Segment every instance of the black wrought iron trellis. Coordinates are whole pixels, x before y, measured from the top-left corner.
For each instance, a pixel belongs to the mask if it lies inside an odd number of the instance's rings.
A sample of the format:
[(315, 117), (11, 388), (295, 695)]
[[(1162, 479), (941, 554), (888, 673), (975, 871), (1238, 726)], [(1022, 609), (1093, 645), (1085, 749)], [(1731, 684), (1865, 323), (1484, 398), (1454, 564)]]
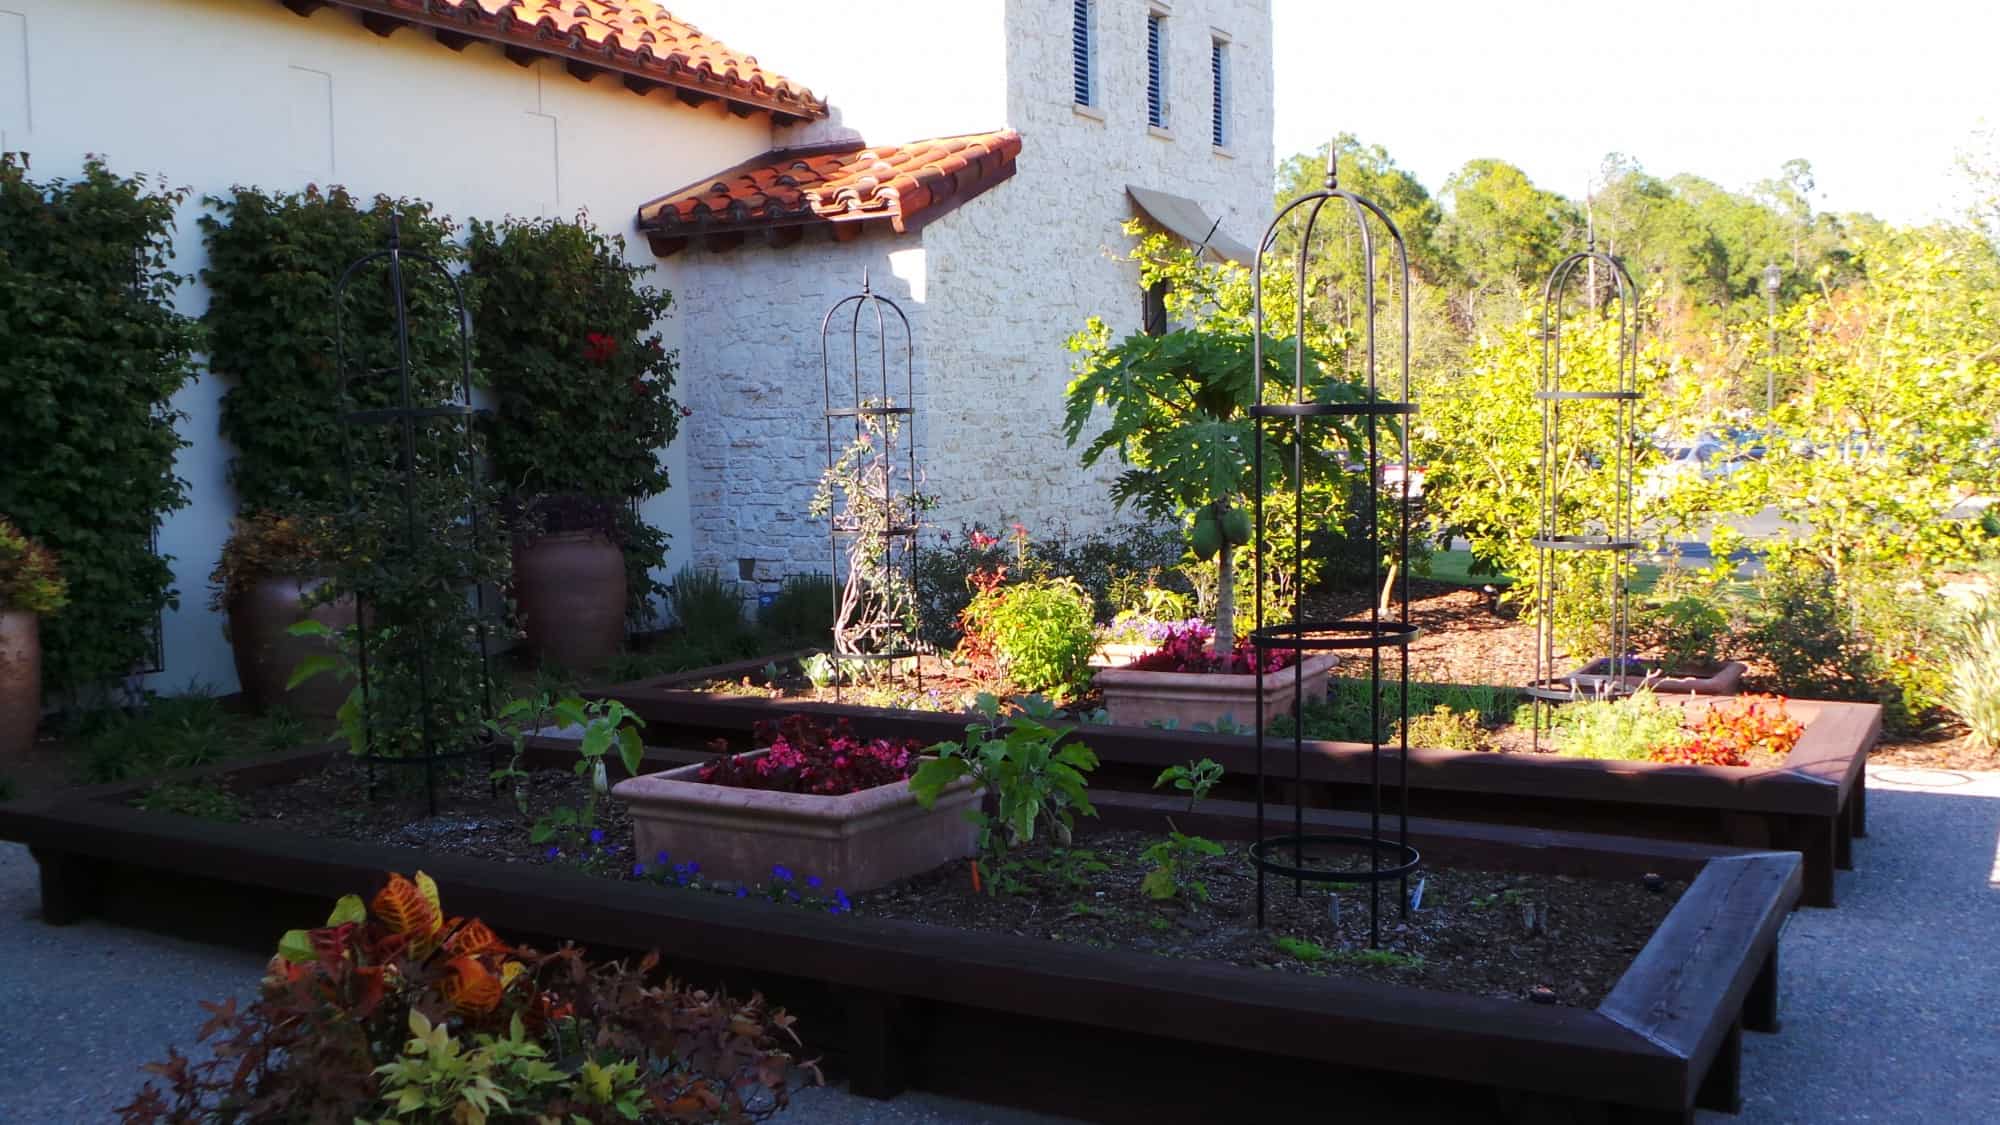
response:
[[(1295, 894), (1303, 895), (1305, 883), (1366, 882), (1370, 890), (1370, 946), (1380, 945), (1380, 896), (1384, 882), (1399, 885), (1399, 908), (1406, 917), (1410, 908), (1409, 877), (1422, 860), (1409, 841), (1408, 774), (1408, 646), (1419, 630), (1410, 622), (1407, 566), (1398, 568), (1390, 617), (1381, 598), (1371, 597), (1368, 620), (1308, 621), (1295, 583), (1290, 624), (1266, 624), (1265, 603), (1267, 430), (1290, 425), (1293, 558), (1305, 554), (1304, 455), (1314, 426), (1343, 418), (1365, 425), (1365, 525), (1373, 591), (1382, 588), (1383, 531), (1380, 507), (1385, 464), (1382, 433), (1386, 426), (1402, 467), (1394, 516), (1397, 560), (1407, 559), (1410, 534), (1408, 419), (1417, 412), (1410, 395), (1410, 277), (1406, 244), (1397, 226), (1378, 204), (1338, 187), (1337, 147), (1330, 145), (1324, 189), (1296, 198), (1281, 208), (1264, 234), (1253, 273), (1254, 451), (1257, 564), (1255, 623), (1250, 639), (1258, 651), (1256, 744), (1258, 841), (1249, 852), (1257, 873), (1257, 924), (1266, 925), (1268, 875), (1292, 879)], [(1307, 652), (1356, 649), (1369, 652), (1369, 746), (1371, 755), (1368, 833), (1308, 833), (1304, 827), (1304, 668)], [(1363, 261), (1360, 348), (1365, 390), (1358, 402), (1309, 401), (1304, 376), (1313, 361), (1307, 346), (1308, 272), (1321, 213), (1329, 202), (1346, 208), (1359, 231)], [(1291, 332), (1293, 386), (1289, 402), (1266, 401), (1264, 262), (1284, 223), (1303, 208), (1305, 216), (1293, 265), (1296, 304)], [(1266, 678), (1264, 653), (1291, 651), (1293, 663), (1274, 674), (1293, 676), (1291, 830), (1273, 835), (1268, 831)], [(1378, 380), (1379, 351), (1376, 235), (1371, 220), (1387, 234), (1393, 253), (1400, 326), (1395, 363), (1400, 377), (1387, 389)], [(1396, 723), (1394, 839), (1383, 835), (1385, 731), (1383, 650), (1398, 652), (1395, 709), (1403, 721)], [(1359, 849), (1367, 853), (1367, 867), (1334, 861)]]
[[(402, 508), (402, 538), (390, 547), (407, 556), (422, 537), (444, 534), (448, 529), (423, 526), (426, 513), (418, 503), (419, 435), (443, 427), (442, 442), (460, 445), (464, 459), (456, 476), (463, 502), (450, 518), (477, 544), (488, 518), (483, 512), (476, 427), (483, 412), (472, 402), (471, 322), (463, 290), (456, 276), (434, 257), (402, 248), (399, 216), (391, 213), (386, 247), (353, 261), (341, 274), (334, 289), (338, 419), (342, 427), (343, 473), (352, 509), (374, 501), (356, 491), (358, 463), (354, 430), (370, 426), (391, 427), (396, 471), (394, 492)], [(421, 728), (420, 755), (387, 754), (380, 751), (373, 711), (375, 684), (371, 678), (371, 657), (379, 656), (375, 645), (399, 623), (377, 612), (364, 590), (357, 590), (355, 660), (364, 743), (362, 754), (371, 799), (376, 788), (376, 766), (423, 767), (427, 808), (436, 815), (438, 763), (490, 751), (490, 741), (443, 748), (435, 722), (433, 669), (430, 646), (421, 640), (412, 645)], [(410, 296), (405, 264), (411, 262), (443, 279), (452, 292), (458, 354), (457, 375), (447, 402), (420, 401), (413, 369)], [(357, 279), (375, 263), (383, 264), (381, 283), (394, 315), (395, 357), (393, 365), (353, 372), (346, 338), (348, 293)], [(475, 574), (458, 593), (472, 601), (480, 690), (486, 715), (493, 712), (486, 591)], [(358, 382), (387, 379), (391, 406), (353, 410)], [(370, 399), (382, 399), (380, 385), (371, 389)]]
[[(1637, 350), (1636, 291), (1628, 271), (1616, 257), (1596, 249), (1594, 236), (1585, 251), (1568, 255), (1556, 265), (1546, 282), (1540, 328), (1543, 348), (1541, 382), (1535, 396), (1541, 407), (1539, 520), (1531, 545), (1537, 550), (1535, 601), (1537, 627), (1535, 675), (1526, 690), (1534, 702), (1533, 739), (1538, 751), (1549, 720), (1548, 706), (1590, 694), (1605, 697), (1629, 694), (1641, 682), (1632, 673), (1629, 645), (1629, 592), (1633, 553), (1640, 546), (1633, 523), (1634, 427), (1639, 395), (1636, 383)], [(1563, 578), (1562, 557), (1594, 555), (1610, 560), (1607, 618), (1611, 646), (1602, 676), (1558, 672), (1556, 665), (1555, 613)], [(1581, 273), (1589, 279), (1589, 306), (1598, 309), (1598, 268), (1608, 275), (1619, 321), (1611, 387), (1568, 385), (1564, 333), (1568, 325), (1567, 295)], [(1607, 457), (1614, 469), (1611, 514), (1593, 527), (1564, 519), (1564, 457)], [(1613, 448), (1595, 451), (1562, 448), (1564, 408), (1614, 410)], [(1596, 653), (1569, 654), (1589, 664)]]
[[(910, 320), (895, 300), (874, 292), (865, 269), (860, 291), (837, 300), (821, 319), (821, 340), (827, 472), (830, 479), (841, 458), (866, 438), (870, 443), (869, 473), (879, 485), (877, 522), (842, 506), (839, 496), (828, 496), (827, 512), (834, 609), (833, 646), (835, 699), (839, 700), (849, 661), (881, 662), (892, 668), (899, 661), (908, 661), (918, 691), (923, 683), (914, 602), (921, 505), (915, 431), (913, 344)], [(901, 579), (903, 589), (869, 589), (855, 567), (855, 548), (869, 536), (879, 536), (881, 576)], [(852, 310), (847, 325), (850, 363), (844, 387), (837, 387), (831, 359), (836, 322), (843, 310)], [(874, 380), (864, 378), (863, 328), (868, 314), (872, 314), (877, 361)], [(888, 598), (888, 619), (855, 624), (851, 619), (856, 609), (868, 607), (870, 598)], [(900, 380), (892, 378), (892, 323), (883, 310), (887, 309), (902, 330)], [(904, 475), (904, 490), (898, 495), (895, 479), (900, 461)], [(842, 430), (852, 430), (846, 447), (835, 445)]]

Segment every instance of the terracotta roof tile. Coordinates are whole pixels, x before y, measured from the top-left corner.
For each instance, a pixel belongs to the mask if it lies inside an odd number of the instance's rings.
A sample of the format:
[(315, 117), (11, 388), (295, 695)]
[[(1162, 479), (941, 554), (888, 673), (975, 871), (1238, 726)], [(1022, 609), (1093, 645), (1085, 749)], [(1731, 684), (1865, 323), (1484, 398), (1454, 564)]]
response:
[(283, 0), (302, 15), (326, 2), (361, 11), (370, 28), (385, 36), (404, 24), (427, 27), (449, 46), (462, 47), (467, 38), (495, 42), (510, 49), (561, 58), (587, 78), (595, 67), (621, 74), (638, 89), (650, 82), (676, 88), (689, 98), (718, 97), (742, 110), (761, 109), (796, 118), (826, 117), (827, 105), (807, 88), (761, 68), (755, 59), (707, 36), (649, 0)]
[(653, 237), (657, 249), (669, 254), (690, 238), (734, 235), (753, 230), (874, 221), (885, 222), (901, 233), (922, 213), (939, 213), (1011, 176), (1023, 142), (1017, 131), (1007, 130), (923, 140), (904, 145), (869, 147), (859, 143), (773, 151), (645, 204), (639, 211), (639, 227)]

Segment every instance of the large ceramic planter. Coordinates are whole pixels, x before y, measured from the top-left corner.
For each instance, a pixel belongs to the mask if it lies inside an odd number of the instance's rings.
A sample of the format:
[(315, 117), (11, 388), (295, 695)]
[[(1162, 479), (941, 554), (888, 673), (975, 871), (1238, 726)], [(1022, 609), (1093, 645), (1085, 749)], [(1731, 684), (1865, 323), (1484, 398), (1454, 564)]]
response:
[[(1184, 730), (1199, 724), (1216, 724), (1226, 718), (1240, 725), (1255, 724), (1257, 713), (1257, 676), (1250, 674), (1188, 673), (1136, 670), (1126, 666), (1099, 670), (1093, 681), (1101, 691), (1110, 723), (1124, 725), (1169, 724)], [(1263, 678), (1263, 714), (1268, 719), (1292, 710), (1300, 674), (1289, 666)], [(1303, 685), (1307, 701), (1326, 698), (1329, 671), (1339, 662), (1336, 654), (1308, 654), (1303, 661)]]
[(249, 704), (259, 712), (281, 705), (302, 716), (331, 717), (348, 695), (351, 686), (333, 675), (324, 673), (288, 691), (286, 685), (296, 668), (309, 656), (332, 654), (332, 646), (324, 640), (291, 636), (289, 629), (307, 618), (339, 631), (355, 624), (356, 616), (352, 598), (341, 598), (306, 610), (305, 601), (325, 580), (313, 577), (269, 576), (254, 581), (227, 602), (228, 629), (239, 682)]
[[(1659, 676), (1646, 680), (1643, 672), (1619, 677), (1629, 687), (1637, 687), (1643, 682), (1655, 692), (1662, 694), (1692, 694), (1714, 696), (1731, 696), (1737, 694), (1748, 666), (1738, 661), (1725, 661), (1707, 675), (1685, 674)], [(1569, 674), (1565, 679), (1577, 685), (1580, 692), (1587, 695), (1613, 680), (1613, 661), (1609, 657), (1596, 660)]]
[(624, 642), (627, 595), (626, 565), (621, 548), (599, 531), (578, 531), (545, 535), (516, 545), (514, 563), (514, 592), (529, 648), (543, 661), (573, 670), (598, 669), (610, 661)]
[(928, 812), (918, 805), (907, 781), (842, 796), (785, 793), (700, 783), (700, 764), (625, 780), (613, 788), (612, 795), (627, 804), (635, 826), (636, 855), (644, 860), (666, 851), (675, 862), (698, 861), (705, 879), (755, 884), (770, 880), (774, 865), (786, 867), (802, 879), (811, 876), (824, 880), (825, 888), (860, 893), (976, 853), (977, 828), (962, 814), (979, 800), (979, 791), (967, 780), (948, 788)]
[(25, 755), (34, 744), (41, 712), (41, 652), (38, 615), (27, 611), (0, 610), (0, 767)]

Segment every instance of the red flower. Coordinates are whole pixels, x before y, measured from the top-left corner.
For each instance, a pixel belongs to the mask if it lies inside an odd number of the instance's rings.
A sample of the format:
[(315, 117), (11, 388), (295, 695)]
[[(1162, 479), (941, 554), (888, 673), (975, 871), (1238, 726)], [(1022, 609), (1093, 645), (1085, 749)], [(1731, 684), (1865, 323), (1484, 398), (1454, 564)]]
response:
[(594, 332), (587, 334), (583, 352), (584, 359), (591, 363), (601, 365), (607, 363), (617, 351), (618, 343), (615, 338), (603, 333)]

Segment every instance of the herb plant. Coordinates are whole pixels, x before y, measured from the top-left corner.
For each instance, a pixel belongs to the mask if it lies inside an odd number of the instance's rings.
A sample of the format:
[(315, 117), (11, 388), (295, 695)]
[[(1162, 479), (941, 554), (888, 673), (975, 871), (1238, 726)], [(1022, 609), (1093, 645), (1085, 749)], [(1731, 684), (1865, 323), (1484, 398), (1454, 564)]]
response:
[(1051, 695), (1059, 700), (1081, 690), (1088, 680), (1089, 661), (1097, 645), (1089, 597), (1074, 580), (1055, 578), (992, 587), (976, 595), (963, 614), (967, 637), (991, 649), (1009, 683), (1023, 692)]
[(998, 815), (992, 818), (981, 809), (967, 810), (966, 816), (979, 826), (980, 848), (990, 856), (1003, 859), (1009, 849), (1032, 841), (1039, 829), (1048, 833), (1060, 848), (1072, 845), (1074, 816), (1096, 814), (1088, 798), (1086, 774), (1099, 764), (1096, 755), (1080, 742), (1062, 742), (1071, 729), (1059, 723), (1062, 715), (1046, 700), (1032, 695), (1016, 701), (1017, 711), (1003, 720), (1000, 700), (988, 693), (980, 693), (975, 706), (983, 720), (969, 725), (963, 743), (943, 742), (930, 748), (937, 756), (922, 763), (911, 779), (911, 789), (922, 808), (931, 809), (947, 786), (969, 776), (983, 792), (997, 799)]
[(556, 719), (565, 725), (582, 726), (582, 735), (577, 746), (578, 758), (571, 771), (586, 781), (587, 793), (583, 807), (557, 806), (535, 823), (530, 835), (536, 845), (559, 839), (572, 846), (596, 832), (597, 801), (610, 790), (606, 757), (615, 748), (628, 774), (637, 775), (644, 754), (637, 730), (644, 722), (620, 701), (600, 699), (585, 701), (572, 696), (556, 703), (552, 710)]
[(1562, 753), (1582, 758), (1637, 761), (1652, 760), (1657, 755), (1672, 753), (1685, 739), (1682, 710), (1659, 700), (1651, 691), (1642, 689), (1619, 699), (1589, 699), (1558, 705), (1551, 711), (1556, 744)]
[(1187, 795), (1187, 809), (1190, 813), (1223, 778), (1225, 771), (1221, 764), (1208, 757), (1182, 765), (1175, 765), (1163, 770), (1154, 783), (1154, 788), (1171, 783), (1174, 789)]

